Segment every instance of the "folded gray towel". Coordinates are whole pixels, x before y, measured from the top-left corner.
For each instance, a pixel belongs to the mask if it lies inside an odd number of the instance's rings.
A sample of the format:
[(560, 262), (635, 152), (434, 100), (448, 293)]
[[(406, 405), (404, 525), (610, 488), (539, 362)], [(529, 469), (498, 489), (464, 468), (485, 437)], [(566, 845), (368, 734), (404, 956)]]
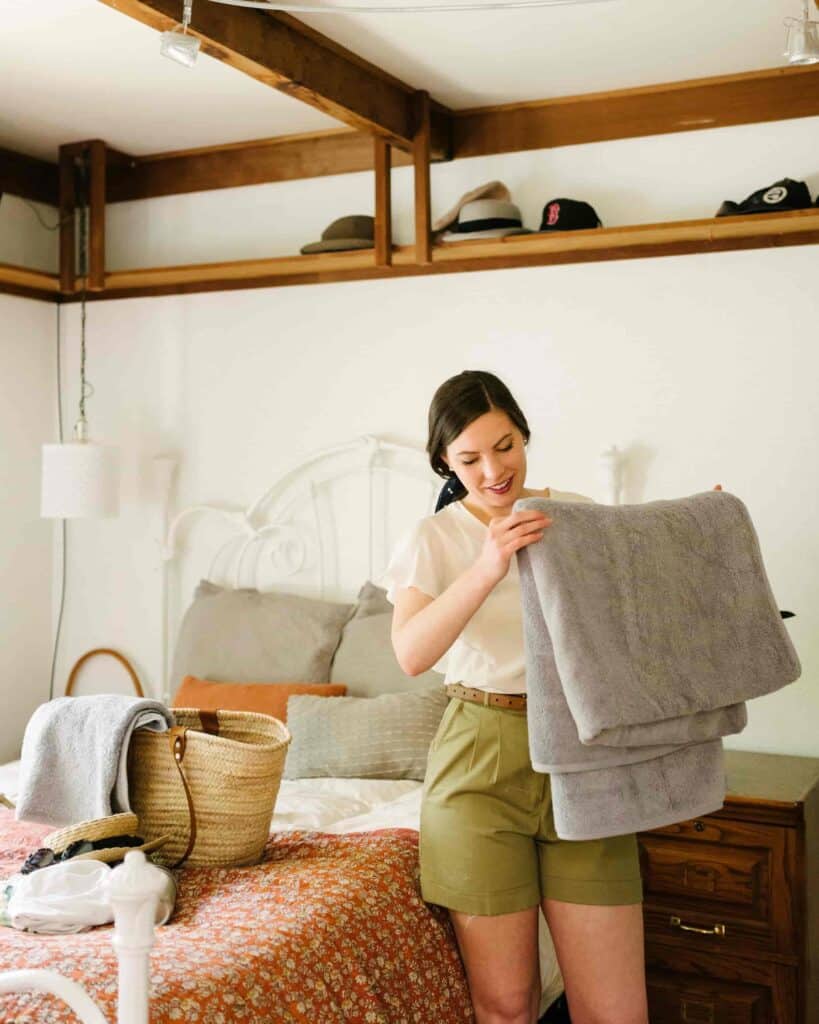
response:
[(141, 727), (163, 732), (175, 723), (172, 712), (158, 701), (113, 694), (58, 698), (38, 707), (27, 724), (22, 747), (19, 797), (16, 809), (17, 819), (64, 826), (129, 810), (126, 769), (128, 742), (134, 729)]
[(712, 491), (683, 498), (622, 507), (532, 498), (518, 500), (515, 509), (535, 508), (553, 518), (543, 540), (518, 552), (524, 619), (531, 757), (534, 769), (551, 773), (555, 828), (562, 838), (587, 839), (658, 827), (718, 809), (724, 798), (721, 737), (741, 731), (747, 723), (746, 700), (771, 692), (797, 679), (800, 663), (782, 621), (765, 572), (756, 533), (744, 503), (727, 492)]

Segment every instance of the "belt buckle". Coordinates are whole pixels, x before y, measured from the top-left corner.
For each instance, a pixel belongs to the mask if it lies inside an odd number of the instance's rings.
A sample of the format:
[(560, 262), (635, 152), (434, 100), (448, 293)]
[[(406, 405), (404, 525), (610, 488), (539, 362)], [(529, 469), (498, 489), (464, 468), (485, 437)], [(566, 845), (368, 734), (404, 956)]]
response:
[(483, 695), (483, 700), (482, 702), (484, 706), (490, 706), (490, 697), (491, 696), (490, 691), (484, 690)]

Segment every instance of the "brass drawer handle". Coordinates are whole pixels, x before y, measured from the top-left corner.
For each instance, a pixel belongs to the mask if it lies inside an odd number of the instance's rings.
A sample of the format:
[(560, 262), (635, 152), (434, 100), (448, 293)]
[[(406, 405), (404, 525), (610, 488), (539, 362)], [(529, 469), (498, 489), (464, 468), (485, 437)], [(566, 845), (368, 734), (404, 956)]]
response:
[(670, 926), (683, 931), (692, 932), (700, 934), (713, 935), (724, 937), (726, 933), (726, 926), (720, 923), (716, 924), (711, 928), (704, 928), (683, 924), (680, 918), (675, 916), (670, 916)]

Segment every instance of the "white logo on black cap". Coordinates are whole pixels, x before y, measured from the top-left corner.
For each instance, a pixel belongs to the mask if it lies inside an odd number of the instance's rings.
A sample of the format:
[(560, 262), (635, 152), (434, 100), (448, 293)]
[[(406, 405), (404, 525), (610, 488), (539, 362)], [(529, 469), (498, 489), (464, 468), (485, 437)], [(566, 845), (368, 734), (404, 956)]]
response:
[(782, 186), (773, 186), (765, 192), (762, 198), (764, 203), (772, 205), (780, 203), (786, 198), (788, 193), (786, 188)]

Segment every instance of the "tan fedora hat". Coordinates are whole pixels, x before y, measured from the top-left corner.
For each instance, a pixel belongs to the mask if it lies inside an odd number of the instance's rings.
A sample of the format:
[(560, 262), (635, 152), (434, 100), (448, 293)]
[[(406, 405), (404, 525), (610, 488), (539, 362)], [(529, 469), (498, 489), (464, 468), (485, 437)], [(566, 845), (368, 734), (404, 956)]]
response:
[(307, 244), (302, 247), (300, 252), (304, 254), (374, 248), (375, 226), (373, 217), (365, 215), (350, 215), (338, 219), (333, 222), (324, 230), (320, 241)]
[(510, 201), (511, 197), (509, 189), (503, 182), (495, 180), (484, 184), (464, 194), (454, 206), (432, 224), (432, 231), (437, 233), (445, 230), (458, 222), (462, 208), (468, 204), (481, 199), (490, 199), (506, 201)]

